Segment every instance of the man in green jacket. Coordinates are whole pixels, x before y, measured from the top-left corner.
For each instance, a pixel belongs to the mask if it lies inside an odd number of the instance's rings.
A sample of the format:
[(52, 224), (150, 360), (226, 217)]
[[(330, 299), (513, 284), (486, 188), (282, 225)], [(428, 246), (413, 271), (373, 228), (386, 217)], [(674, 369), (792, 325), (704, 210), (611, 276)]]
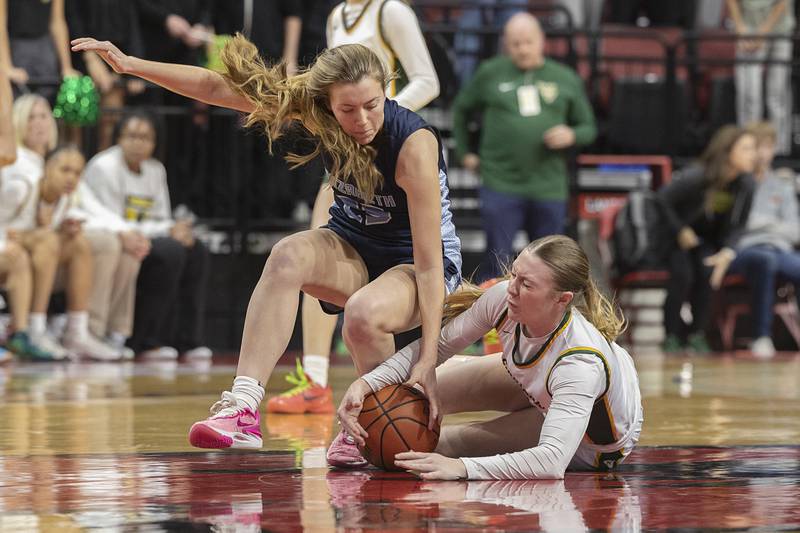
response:
[[(566, 148), (590, 144), (596, 136), (595, 120), (580, 78), (569, 68), (543, 56), (544, 35), (536, 18), (527, 13), (518, 13), (509, 20), (504, 29), (504, 42), (509, 56), (499, 56), (482, 63), (471, 81), (464, 87), (455, 100), (453, 110), (457, 158), (467, 170), (480, 170), (482, 185), (480, 193), (482, 219), (487, 238), (487, 252), (501, 262), (493, 262), (486, 273), (490, 277), (500, 274), (500, 265), (511, 257), (513, 239), (518, 230), (526, 229), (530, 241), (544, 235), (563, 233), (566, 218), (568, 191)], [(469, 153), (467, 143), (467, 116), (474, 111), (481, 111), (483, 115), (479, 154)]]

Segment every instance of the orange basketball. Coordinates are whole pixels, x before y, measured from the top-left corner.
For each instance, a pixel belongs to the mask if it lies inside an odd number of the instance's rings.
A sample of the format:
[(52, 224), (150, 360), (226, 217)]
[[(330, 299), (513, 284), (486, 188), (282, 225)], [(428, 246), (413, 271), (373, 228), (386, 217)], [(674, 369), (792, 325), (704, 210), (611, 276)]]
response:
[(422, 392), (415, 388), (401, 384), (386, 387), (365, 397), (362, 410), (358, 418), (359, 424), (369, 433), (361, 452), (372, 465), (388, 470), (401, 470), (394, 465), (395, 454), (407, 451), (433, 452), (438, 442), (439, 428), (431, 432), (427, 427), (429, 420), (429, 401)]

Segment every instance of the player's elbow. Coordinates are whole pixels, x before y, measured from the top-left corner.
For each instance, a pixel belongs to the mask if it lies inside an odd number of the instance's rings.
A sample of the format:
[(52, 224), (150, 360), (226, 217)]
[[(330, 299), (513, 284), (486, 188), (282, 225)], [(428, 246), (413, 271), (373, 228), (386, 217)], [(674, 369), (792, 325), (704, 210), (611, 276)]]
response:
[(429, 92), (430, 100), (428, 101), (432, 101), (437, 98), (440, 94), (440, 85), (438, 76), (434, 75), (430, 77), (428, 82), (429, 86), (430, 94)]

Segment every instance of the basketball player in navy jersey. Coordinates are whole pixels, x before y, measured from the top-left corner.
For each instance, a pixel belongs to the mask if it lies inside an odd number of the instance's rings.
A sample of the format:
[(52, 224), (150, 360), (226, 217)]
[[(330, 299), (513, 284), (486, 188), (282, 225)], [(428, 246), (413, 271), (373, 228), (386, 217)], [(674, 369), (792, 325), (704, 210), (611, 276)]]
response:
[[(258, 407), (264, 395), (263, 387), (288, 343), (296, 317), (300, 290), (330, 305), (344, 308), (344, 337), (359, 373), (367, 373), (395, 351), (392, 334), (422, 324), (421, 356), (407, 381), (422, 385), (432, 402), (432, 427), (438, 417), (435, 368), (444, 297), (460, 283), (460, 243), (451, 220), (441, 139), (419, 116), (386, 99), (384, 89), (390, 78), (378, 56), (362, 45), (345, 45), (324, 51), (307, 71), (287, 78), (281, 67), (266, 68), (252, 44), (238, 36), (221, 52), (227, 75), (192, 66), (164, 64), (127, 56), (111, 43), (83, 37), (72, 42), (74, 51), (96, 51), (116, 72), (136, 75), (185, 96), (248, 113), (248, 125), (262, 124), (271, 142), (292, 122), (299, 122), (319, 141), (314, 153), (289, 159), (302, 164), (321, 153), (325, 156), (335, 197), (328, 226), (297, 233), (282, 239), (273, 249), (249, 303), (236, 379), (231, 390), (211, 407), (212, 416), (191, 426), (189, 441), (201, 448), (260, 448), (262, 444)], [(328, 463), (338, 466), (358, 466), (364, 463), (352, 439), (341, 432), (328, 449)]]

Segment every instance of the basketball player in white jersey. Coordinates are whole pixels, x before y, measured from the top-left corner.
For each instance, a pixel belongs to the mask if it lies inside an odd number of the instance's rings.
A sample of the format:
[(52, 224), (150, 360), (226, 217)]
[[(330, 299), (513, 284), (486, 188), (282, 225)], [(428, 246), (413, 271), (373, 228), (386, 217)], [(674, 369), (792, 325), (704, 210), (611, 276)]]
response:
[[(574, 240), (565, 236), (548, 236), (531, 243), (513, 263), (510, 278), (484, 292), (464, 290), (452, 294), (445, 303), (445, 326), (440, 330), (439, 365), (474, 342), (495, 326), (500, 335), (504, 352), (438, 367), (437, 376), (442, 413), (499, 410), (509, 414), (484, 422), (443, 427), (436, 453), (405, 452), (396, 456), (395, 464), (425, 479), (510, 479), (563, 478), (566, 469), (610, 470), (627, 457), (639, 439), (643, 418), (638, 378), (631, 355), (613, 341), (625, 322), (610, 302), (603, 297), (590, 277), (587, 257)], [(339, 418), (346, 431), (362, 446), (367, 432), (356, 422), (365, 395), (389, 385), (406, 381), (420, 346), (416, 341), (352, 384), (339, 407)]]
[[(362, 44), (375, 52), (390, 72), (401, 71), (401, 80), (393, 80), (386, 89), (386, 94), (400, 105), (413, 111), (420, 109), (439, 95), (439, 82), (416, 16), (410, 6), (402, 0), (348, 0), (337, 5), (329, 15), (326, 28), (327, 46), (331, 48), (345, 44)], [(304, 358), (301, 367), (298, 363), (297, 373), (286, 378), (295, 386), (285, 393), (271, 398), (267, 404), (267, 411), (275, 413), (333, 413), (332, 389), (327, 386), (329, 359), (337, 317), (323, 312), (316, 298), (304, 295), (302, 307), (303, 341)], [(333, 203), (333, 192), (325, 181), (319, 190), (312, 213), (311, 228), (318, 228), (329, 221), (329, 209)]]

